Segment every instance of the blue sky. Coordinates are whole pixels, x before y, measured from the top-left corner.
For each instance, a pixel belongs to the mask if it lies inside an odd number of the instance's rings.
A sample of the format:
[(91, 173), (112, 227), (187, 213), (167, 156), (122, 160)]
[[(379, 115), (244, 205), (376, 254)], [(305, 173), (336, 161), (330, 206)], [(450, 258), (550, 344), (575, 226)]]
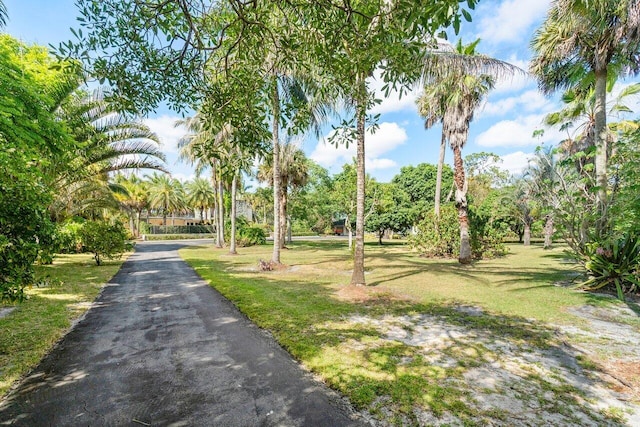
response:
[[(502, 167), (513, 172), (521, 171), (535, 147), (541, 143), (554, 144), (562, 138), (557, 131), (547, 129), (542, 139), (533, 139), (532, 132), (542, 127), (541, 122), (545, 114), (560, 109), (556, 100), (546, 98), (538, 91), (534, 80), (523, 76), (499, 82), (472, 122), (468, 141), (463, 154), (484, 151), (492, 152), (502, 157)], [(379, 181), (386, 182), (399, 172), (402, 166), (436, 162), (440, 138), (440, 126), (425, 132), (423, 121), (417, 113), (415, 99), (420, 94), (417, 90), (400, 99), (396, 95), (385, 99), (373, 112), (381, 113), (380, 127), (375, 134), (367, 136), (367, 171)], [(465, 43), (482, 38), (478, 51), (527, 69), (530, 56), (529, 43), (534, 31), (544, 19), (550, 0), (482, 0), (473, 14), (473, 22), (464, 24), (460, 35)], [(72, 37), (69, 27), (77, 27), (75, 19), (77, 15), (73, 0), (4, 0), (9, 16), (6, 32), (28, 43), (57, 44)], [(172, 125), (179, 116), (167, 110), (160, 110), (145, 120), (160, 137), (167, 155), (169, 168), (175, 176), (184, 179), (194, 175), (190, 167), (177, 162), (176, 145), (183, 132)], [(339, 172), (343, 163), (351, 161), (355, 147), (337, 147), (316, 139), (307, 139), (300, 143), (307, 154), (332, 172)], [(447, 151), (447, 162), (451, 162), (452, 154)], [(372, 87), (382, 86), (373, 80)]]

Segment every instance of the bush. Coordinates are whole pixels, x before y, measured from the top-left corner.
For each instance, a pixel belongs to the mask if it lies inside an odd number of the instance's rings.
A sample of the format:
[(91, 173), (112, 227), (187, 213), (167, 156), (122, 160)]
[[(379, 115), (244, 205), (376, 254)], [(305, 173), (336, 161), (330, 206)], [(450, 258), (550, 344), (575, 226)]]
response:
[(118, 222), (112, 224), (102, 221), (88, 221), (83, 225), (80, 233), (83, 245), (85, 251), (93, 253), (96, 264), (100, 266), (103, 258), (114, 259), (120, 258), (124, 252), (132, 249), (132, 244), (127, 241), (128, 233), (124, 226)]
[(470, 233), (470, 241), (472, 254), (475, 259), (489, 258), (493, 258), (507, 254), (508, 250), (504, 242), (506, 236), (509, 228), (506, 224), (493, 221), (492, 215), (485, 210), (477, 209), (469, 209)]
[(83, 249), (81, 233), (83, 222), (77, 221), (70, 221), (58, 226), (56, 232), (56, 237), (57, 249), (59, 253), (80, 253)]
[(261, 245), (266, 244), (266, 235), (262, 227), (254, 226), (249, 226), (242, 228), (239, 232), (239, 237), (237, 242), (238, 246), (245, 247), (256, 245)]
[[(418, 224), (418, 233), (409, 237), (408, 241), (410, 246), (426, 256), (435, 257), (455, 257), (459, 256), (460, 232), (457, 208), (452, 204), (441, 205), (439, 221), (437, 220), (433, 211), (429, 210), (423, 215), (424, 219)], [(490, 258), (505, 255), (508, 251), (503, 241), (507, 231), (507, 226), (493, 221), (491, 216), (485, 214), (481, 211), (469, 209), (470, 233), (470, 243), (474, 259)]]
[(640, 288), (640, 239), (635, 234), (606, 242), (595, 242), (587, 244), (583, 261), (590, 278), (578, 286), (586, 290), (596, 290), (604, 288), (609, 288), (615, 291), (620, 300), (624, 300), (624, 293), (638, 292)]
[(435, 257), (453, 257), (459, 254), (460, 235), (457, 209), (452, 205), (441, 205), (439, 221), (431, 209), (424, 214), (424, 218), (418, 225), (418, 233), (409, 237), (408, 241), (410, 246), (426, 256)]
[[(16, 178), (12, 179), (0, 179), (0, 301), (23, 301), (26, 297), (24, 293), (25, 287), (34, 285), (35, 279), (34, 264), (42, 249), (51, 250), (47, 247), (51, 244), (54, 228), (49, 218), (46, 208), (48, 194), (43, 186)], [(0, 169), (3, 169), (1, 161)]]
[[(263, 227), (258, 225), (250, 225), (246, 218), (242, 217), (238, 217), (236, 220), (236, 244), (240, 247), (245, 247), (264, 244), (266, 243), (266, 234)], [(230, 220), (227, 220), (225, 224), (225, 237), (226, 241), (230, 241), (230, 235), (231, 225)]]

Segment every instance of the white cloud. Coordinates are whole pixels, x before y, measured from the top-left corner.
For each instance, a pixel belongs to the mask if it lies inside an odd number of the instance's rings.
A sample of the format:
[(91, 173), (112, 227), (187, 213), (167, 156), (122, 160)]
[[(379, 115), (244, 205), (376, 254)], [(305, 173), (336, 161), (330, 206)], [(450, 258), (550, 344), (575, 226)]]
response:
[(397, 163), (393, 160), (384, 158), (378, 159), (373, 159), (369, 158), (366, 162), (366, 170), (370, 171), (393, 168), (397, 166)]
[(552, 110), (554, 106), (542, 93), (537, 90), (528, 90), (517, 96), (504, 98), (496, 101), (488, 101), (480, 111), (479, 117), (496, 116), (503, 116), (515, 113), (547, 112)]
[(479, 37), (487, 42), (495, 44), (502, 43), (520, 44), (523, 40), (527, 40), (534, 24), (544, 17), (550, 5), (551, 0), (503, 0), (497, 8), (491, 3), (482, 8), (483, 16), (479, 22), (479, 28), (483, 29), (479, 32)]
[[(543, 124), (544, 115), (531, 115), (529, 116), (519, 117), (514, 120), (504, 120), (495, 124), (486, 131), (477, 136), (475, 141), (479, 146), (486, 147), (517, 147), (536, 146), (545, 143), (555, 144), (566, 137), (555, 129), (547, 129)], [(544, 128), (545, 132), (541, 137), (533, 137), (533, 131)]]
[(502, 169), (506, 170), (513, 175), (517, 175), (521, 174), (528, 165), (530, 160), (535, 155), (532, 153), (525, 153), (522, 151), (518, 151), (516, 152), (501, 156), (502, 162), (499, 166)]
[(174, 173), (172, 173), (171, 176), (176, 179), (182, 182), (183, 183), (185, 183), (194, 179), (195, 179), (196, 175), (194, 174)]
[(177, 127), (174, 126), (175, 122), (181, 117), (165, 115), (163, 115), (156, 118), (150, 118), (144, 119), (144, 123), (154, 132), (157, 134), (162, 144), (162, 149), (164, 152), (177, 153), (178, 149), (178, 142), (187, 132), (183, 126)]
[[(405, 129), (393, 122), (382, 122), (374, 135), (368, 128), (365, 142), (366, 164), (369, 170), (383, 169), (397, 166), (395, 161), (380, 157), (393, 150), (400, 145), (404, 144), (408, 138)], [(345, 143), (341, 143), (337, 146), (328, 142), (328, 140), (335, 131), (333, 131), (319, 142), (310, 156), (313, 160), (325, 167), (339, 166), (347, 162), (351, 162), (356, 153), (356, 146), (355, 141), (349, 141), (348, 149)]]

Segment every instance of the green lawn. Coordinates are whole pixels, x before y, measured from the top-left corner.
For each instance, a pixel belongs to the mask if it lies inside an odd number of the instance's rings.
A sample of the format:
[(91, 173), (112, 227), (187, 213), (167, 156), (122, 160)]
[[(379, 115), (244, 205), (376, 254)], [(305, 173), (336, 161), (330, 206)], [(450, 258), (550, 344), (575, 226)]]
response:
[[(121, 266), (122, 261), (105, 261), (101, 267), (96, 266), (92, 256), (88, 254), (80, 255), (61, 255), (56, 258), (53, 265), (36, 267), (38, 278), (48, 278), (50, 285), (27, 290), (30, 299), (16, 306), (11, 313), (0, 319), (0, 396), (4, 395), (13, 383), (35, 366), (50, 349), (66, 332), (74, 320), (78, 318), (88, 309), (91, 302), (95, 299), (103, 285), (112, 278)], [(0, 305), (1, 308), (11, 307), (7, 305)]]
[[(283, 252), (282, 259), (288, 268), (270, 272), (257, 271), (258, 259), (270, 260), (271, 248), (267, 246), (244, 248), (235, 256), (209, 246), (182, 249), (180, 253), (199, 273), (258, 325), (271, 331), (284, 348), (333, 387), (346, 395), (356, 406), (398, 425), (426, 422), (416, 414), (416, 408), (437, 417), (453, 414), (466, 425), (485, 425), (507, 416), (505, 411), (480, 407), (469, 387), (465, 375), (491, 361), (501, 360), (504, 342), (523, 351), (544, 350), (559, 347), (555, 331), (548, 323), (569, 324), (579, 321), (566, 308), (588, 304), (604, 306), (619, 302), (553, 285), (575, 275), (575, 269), (565, 261), (562, 250), (543, 251), (539, 246), (525, 247), (510, 244), (511, 254), (503, 258), (461, 266), (454, 260), (422, 259), (402, 245), (367, 245), (366, 258), (368, 287), (365, 292), (345, 286), (350, 280), (351, 259), (343, 241), (296, 242)], [(536, 371), (526, 380), (537, 385), (534, 392), (523, 392), (552, 405), (584, 411), (586, 416), (599, 423), (613, 417), (584, 407), (582, 392), (561, 381), (556, 383)], [(420, 348), (402, 339), (389, 339), (391, 333), (399, 336), (423, 333), (429, 322), (448, 331), (460, 331), (460, 338), (453, 337), (454, 343), (435, 350)], [(344, 296), (358, 296), (359, 292), (370, 295), (364, 301), (354, 301)], [(482, 315), (464, 309), (462, 305), (482, 308)], [(565, 422), (580, 422), (569, 413)]]

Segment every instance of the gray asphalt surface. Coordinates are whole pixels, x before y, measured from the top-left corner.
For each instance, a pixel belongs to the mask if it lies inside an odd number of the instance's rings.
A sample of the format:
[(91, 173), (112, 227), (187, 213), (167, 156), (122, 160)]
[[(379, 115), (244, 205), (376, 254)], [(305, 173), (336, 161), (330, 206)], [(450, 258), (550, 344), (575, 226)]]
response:
[(137, 250), (106, 287), (93, 308), (8, 398), (0, 406), (0, 425), (49, 426), (354, 426), (363, 425), (337, 395), (312, 378), (266, 333), (247, 320), (234, 306), (208, 285), (178, 256), (177, 249), (196, 242), (146, 242), (137, 245)]

